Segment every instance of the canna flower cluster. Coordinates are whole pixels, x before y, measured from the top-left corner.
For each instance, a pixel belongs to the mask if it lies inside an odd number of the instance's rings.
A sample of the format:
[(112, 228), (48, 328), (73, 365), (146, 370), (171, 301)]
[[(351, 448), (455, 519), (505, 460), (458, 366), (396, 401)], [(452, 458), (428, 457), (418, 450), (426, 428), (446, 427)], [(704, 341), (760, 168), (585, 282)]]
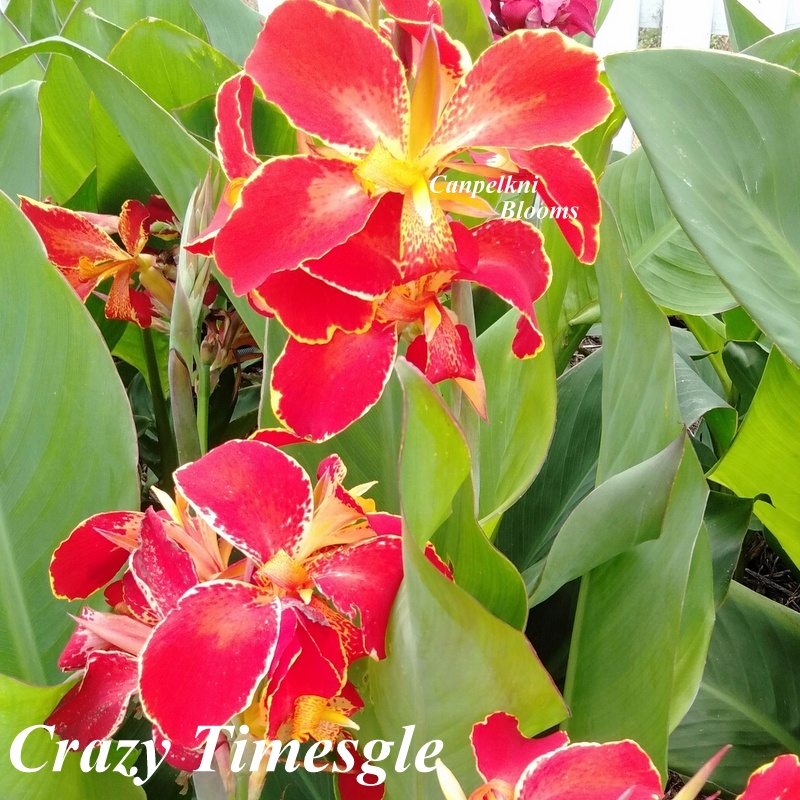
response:
[[(486, 414), (483, 383), (470, 333), (446, 299), (455, 282), (466, 281), (485, 286), (521, 311), (513, 351), (520, 359), (534, 356), (544, 346), (532, 306), (549, 285), (550, 267), (539, 230), (521, 220), (501, 220), (486, 198), (431, 189), (431, 181), (453, 170), (497, 181), (507, 178), (535, 181), (542, 204), (577, 209), (577, 214), (556, 219), (578, 259), (591, 264), (596, 257), (600, 206), (594, 177), (571, 142), (604, 120), (613, 106), (600, 79), (597, 55), (551, 30), (522, 30), (494, 44), (473, 65), (464, 47), (444, 32), (439, 4), (394, 0), (383, 4), (390, 15), (377, 31), (358, 15), (311, 0), (286, 0), (270, 15), (243, 72), (222, 85), (217, 98), (217, 145), (228, 181), (213, 222), (188, 249), (215, 256), (220, 269), (261, 314), (278, 317), (290, 337), (271, 374), (271, 401), (276, 417), (298, 437), (318, 441), (331, 437), (368, 411), (380, 398), (399, 348), (408, 344), (406, 356), (434, 382), (453, 378), (482, 415)], [(281, 109), (301, 132), (301, 153), (261, 162), (254, 153), (251, 109), (256, 90)], [(451, 213), (485, 222), (469, 228), (449, 217)]]
[[(603, 743), (570, 743), (567, 734), (559, 732), (536, 739), (528, 739), (520, 732), (516, 717), (498, 711), (473, 727), (471, 739), (477, 770), (484, 783), (469, 794), (469, 800), (612, 800), (660, 800), (663, 796), (660, 775), (648, 756), (634, 741)], [(800, 759), (795, 755), (785, 755), (753, 772), (744, 791), (736, 800), (787, 800), (800, 795)], [(467, 796), (453, 774), (442, 762), (437, 761), (437, 775), (445, 800), (467, 800)], [(676, 796), (674, 800), (694, 800), (726, 750), (722, 750)]]
[[(84, 608), (58, 664), (65, 671), (81, 670), (81, 676), (47, 720), (61, 737), (87, 744), (92, 740), (109, 738), (123, 723), (131, 698), (153, 725), (157, 746), (168, 740), (167, 761), (188, 772), (200, 765), (207, 734), (198, 736), (198, 727), (222, 726), (235, 719), (247, 726), (255, 740), (336, 740), (346, 735), (350, 716), (364, 704), (348, 680), (348, 666), (362, 657), (383, 658), (385, 633), (390, 609), (402, 576), (400, 518), (378, 512), (362, 495), (367, 487), (344, 489), (345, 467), (337, 455), (321, 462), (315, 487), (295, 460), (267, 442), (232, 440), (175, 471), (176, 500), (156, 490), (162, 511), (103, 513), (83, 522), (55, 551), (50, 570), (54, 594), (65, 599), (85, 598), (102, 588), (111, 612)], [(430, 549), (429, 558), (447, 575), (448, 571)], [(228, 744), (217, 742), (222, 762)]]
[(503, 36), (514, 30), (525, 29), (556, 28), (568, 36), (573, 36), (582, 32), (593, 38), (596, 34), (595, 19), (598, 9), (598, 0), (481, 0), (493, 32), (497, 36)]
[[(143, 328), (151, 327), (157, 317), (169, 318), (174, 292), (173, 285), (165, 273), (174, 268), (169, 259), (169, 249), (179, 238), (178, 221), (162, 197), (152, 196), (147, 204), (134, 200), (126, 200), (118, 216), (73, 211), (25, 197), (21, 197), (21, 209), (42, 239), (48, 257), (84, 302), (105, 280), (113, 279), (105, 302), (105, 317), (132, 322)], [(153, 249), (148, 244), (151, 235), (160, 239), (163, 249)], [(113, 240), (110, 235), (117, 235), (122, 246)]]

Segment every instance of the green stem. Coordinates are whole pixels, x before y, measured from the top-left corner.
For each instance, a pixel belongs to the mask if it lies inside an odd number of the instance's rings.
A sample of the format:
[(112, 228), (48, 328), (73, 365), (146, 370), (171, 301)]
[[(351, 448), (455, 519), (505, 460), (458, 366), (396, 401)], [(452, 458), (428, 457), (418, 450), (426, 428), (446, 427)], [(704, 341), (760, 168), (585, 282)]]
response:
[(147, 367), (161, 457), (161, 465), (162, 473), (160, 482), (165, 489), (172, 490), (172, 475), (177, 467), (177, 455), (170, 422), (168, 409), (164, 396), (157, 357), (155, 350), (151, 329), (145, 327), (142, 331), (143, 346)]
[(202, 355), (198, 362), (197, 412), (197, 428), (200, 445), (201, 454), (204, 455), (208, 452), (208, 422), (210, 387), (210, 365), (202, 362)]
[(266, 427), (271, 423), (272, 419), (270, 400), (270, 394), (271, 364), (269, 352), (269, 319), (265, 318), (263, 357), (262, 380), (260, 395), (258, 414), (258, 424), (260, 428)]
[[(453, 410), (457, 416), (465, 436), (471, 457), (471, 468), (476, 507), (480, 496), (480, 423), (478, 414), (472, 407), (471, 403), (463, 401), (460, 391), (456, 390), (454, 396)], [(477, 339), (472, 290), (471, 284), (466, 281), (457, 281), (453, 283), (452, 296), (452, 305), (459, 322), (468, 328), (472, 342), (477, 350)]]
[(726, 370), (722, 357), (722, 350), (726, 341), (723, 327), (712, 317), (703, 317), (684, 314), (682, 318), (688, 329), (695, 337), (702, 348), (709, 352), (708, 359), (718, 376), (722, 385), (726, 398), (730, 402), (735, 402), (733, 383)]

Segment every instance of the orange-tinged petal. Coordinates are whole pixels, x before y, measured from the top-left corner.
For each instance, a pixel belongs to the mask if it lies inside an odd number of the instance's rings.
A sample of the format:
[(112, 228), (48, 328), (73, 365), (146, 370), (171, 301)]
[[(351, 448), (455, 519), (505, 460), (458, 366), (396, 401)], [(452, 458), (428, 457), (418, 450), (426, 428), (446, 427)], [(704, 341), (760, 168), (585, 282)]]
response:
[(227, 222), (217, 234), (214, 251), (220, 270), (232, 280), (233, 288), (237, 294), (245, 294), (260, 285), (272, 274), (280, 270), (293, 269), (306, 260), (319, 258), (363, 228), (378, 200), (370, 198), (353, 175), (353, 166), (341, 161), (309, 156), (277, 157), (262, 164), (245, 185)]
[(547, 144), (567, 144), (605, 119), (613, 107), (608, 91), (599, 81), (600, 60), (595, 52), (551, 30), (526, 30), (515, 32), (497, 42), (483, 53), (456, 90), (445, 110), (425, 158), (434, 164), (452, 153), (469, 148), (513, 148), (528, 149)]
[(793, 800), (800, 797), (800, 760), (797, 755), (789, 754), (780, 756), (771, 763), (760, 768), (750, 776), (747, 786), (743, 794), (739, 796), (738, 800)]
[(254, 93), (254, 84), (252, 78), (242, 71), (225, 81), (220, 87), (216, 100), (216, 114), (218, 122), (216, 130), (216, 145), (225, 173), (229, 180), (249, 177), (261, 163), (255, 154), (252, 132), (252, 108)]
[(336, 434), (358, 419), (377, 403), (389, 378), (397, 349), (397, 326), (376, 324), (363, 334), (335, 333), (330, 342), (320, 345), (309, 345), (290, 339), (274, 366), (271, 381), (272, 408), (278, 419), (297, 435), (316, 441), (322, 441)]
[(280, 549), (292, 554), (308, 530), (313, 512), (313, 493), (309, 477), (295, 460), (271, 445), (253, 440), (231, 440), (213, 449), (199, 460), (182, 467), (175, 472), (175, 486), (206, 522), (222, 537), (260, 564), (267, 563)]
[(137, 200), (128, 200), (123, 204), (118, 224), (118, 230), (121, 241), (129, 254), (133, 256), (138, 256), (146, 245), (150, 232), (149, 220), (150, 212), (144, 204)]
[(438, 120), (441, 88), (440, 59), (437, 41), (431, 25), (423, 41), (416, 71), (414, 86), (411, 97), (408, 155), (410, 159), (415, 159), (431, 139)]
[(408, 92), (402, 65), (389, 44), (370, 26), (351, 13), (311, 0), (286, 0), (271, 13), (252, 53), (245, 62), (245, 68), (263, 90), (267, 100), (279, 106), (295, 126), (341, 150), (364, 155), (380, 138), (399, 157), (405, 150), (407, 133), (405, 129), (409, 105)]
[(258, 587), (233, 581), (213, 581), (198, 586), (185, 594), (180, 602), (154, 630), (141, 655), (139, 689), (144, 712), (170, 739), (187, 748), (197, 748), (205, 737), (196, 735), (198, 726), (223, 725), (250, 705), (260, 682), (267, 673), (276, 653), (281, 612), (277, 601), (268, 602)]
[(110, 261), (127, 261), (129, 257), (105, 232), (78, 213), (60, 207), (39, 202), (26, 197), (21, 197), (21, 210), (33, 225), (44, 243), (48, 259), (59, 267), (78, 268), (81, 257), (95, 263)]
[(361, 299), (331, 286), (327, 283), (312, 276), (302, 269), (297, 269), (275, 273), (254, 291), (295, 339), (308, 343), (317, 344), (328, 342), (337, 330), (349, 333), (362, 333), (370, 327), (374, 318), (376, 307), (375, 301)]
[(153, 314), (152, 304), (145, 293), (133, 290), (130, 285), (131, 279), (138, 266), (135, 261), (129, 261), (128, 265), (118, 270), (115, 274), (105, 307), (105, 316), (110, 319), (118, 319), (132, 322), (143, 328), (149, 327), (151, 323)]
[(587, 264), (593, 264), (598, 253), (601, 210), (599, 194), (593, 173), (574, 148), (561, 146), (546, 146), (527, 151), (513, 150), (509, 152), (510, 159), (529, 174), (514, 176), (520, 179), (528, 179), (534, 175), (539, 178), (537, 191), (543, 201), (551, 210), (551, 216), (559, 227), (566, 240), (580, 261)]

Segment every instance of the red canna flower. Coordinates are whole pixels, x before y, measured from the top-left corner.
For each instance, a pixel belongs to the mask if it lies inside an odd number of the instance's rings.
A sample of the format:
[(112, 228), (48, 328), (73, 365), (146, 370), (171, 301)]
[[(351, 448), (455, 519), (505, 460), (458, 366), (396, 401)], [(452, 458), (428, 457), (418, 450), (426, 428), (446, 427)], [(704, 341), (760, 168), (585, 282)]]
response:
[(788, 754), (780, 756), (771, 763), (756, 770), (750, 777), (745, 790), (736, 800), (782, 800), (800, 796), (800, 760), (797, 755)]
[[(62, 670), (84, 670), (81, 678), (49, 717), (59, 734), (85, 743), (114, 734), (134, 696), (159, 736), (173, 743), (167, 760), (184, 770), (198, 765), (206, 736), (197, 736), (197, 726), (224, 725), (239, 715), (256, 737), (305, 739), (340, 736), (362, 701), (347, 680), (350, 663), (365, 656), (384, 658), (387, 620), (402, 574), (400, 518), (375, 512), (374, 504), (361, 496), (368, 486), (344, 490), (345, 469), (337, 455), (322, 461), (315, 488), (295, 461), (265, 441), (230, 441), (175, 472), (176, 501), (158, 492), (165, 511), (117, 512), (97, 515), (79, 526), (55, 552), (50, 571), (54, 593), (68, 599), (85, 598), (102, 587), (114, 613), (85, 608), (59, 662)], [(432, 552), (428, 557), (447, 574), (447, 570)]]
[[(483, 383), (467, 331), (443, 300), (453, 281), (468, 280), (487, 286), (523, 312), (513, 351), (522, 358), (534, 355), (543, 346), (532, 308), (549, 283), (550, 269), (539, 232), (521, 220), (493, 220), (470, 231), (447, 220), (450, 211), (482, 218), (496, 213), (483, 198), (450, 190), (443, 178), (453, 167), (486, 181), (535, 180), (545, 205), (578, 207), (579, 213), (556, 220), (576, 253), (587, 263), (595, 260), (600, 207), (593, 175), (569, 143), (606, 117), (612, 105), (599, 79), (597, 55), (551, 31), (524, 31), (488, 49), (471, 69), (465, 49), (440, 29), (441, 11), (436, 2), (393, 0), (385, 7), (395, 18), (384, 23), (399, 49), (353, 14), (310, 0), (286, 0), (270, 16), (242, 75), (230, 79), (217, 94), (218, 147), (229, 182), (213, 225), (189, 248), (215, 254), (220, 268), (261, 313), (277, 316), (292, 336), (272, 375), (272, 404), (277, 417), (299, 437), (320, 440), (334, 435), (366, 412), (380, 398), (396, 355), (400, 336), (411, 342), (407, 356), (434, 382), (453, 377), (485, 416)], [(258, 163), (250, 129), (253, 81), (310, 137), (305, 154)], [(301, 31), (306, 40), (300, 49), (287, 39), (285, 31)], [(536, 91), (516, 80), (519, 73), (537, 75)]]
[[(161, 198), (153, 197), (147, 206), (136, 199), (126, 201), (118, 218), (103, 215), (85, 214), (22, 197), (21, 208), (43, 241), (49, 260), (57, 267), (83, 302), (105, 279), (114, 278), (104, 307), (107, 318), (127, 320), (145, 328), (151, 325), (154, 312), (152, 297), (166, 310), (172, 307), (173, 287), (156, 264), (156, 256), (145, 251), (153, 225), (157, 225), (160, 234), (169, 240), (176, 236), (174, 216)], [(131, 288), (133, 274), (137, 274), (142, 289)], [(109, 232), (117, 233), (122, 243), (122, 248), (110, 237)]]
[(521, 29), (556, 28), (568, 36), (574, 36), (582, 31), (592, 38), (596, 35), (595, 22), (598, 6), (598, 0), (482, 0), (494, 32), (499, 35), (504, 35), (510, 31)]
[[(567, 735), (561, 732), (538, 739), (528, 739), (521, 734), (515, 717), (499, 711), (473, 727), (471, 739), (478, 771), (485, 783), (470, 794), (470, 800), (610, 800), (659, 800), (662, 796), (660, 775), (645, 752), (635, 742), (625, 741), (602, 744), (590, 743), (570, 744)], [(453, 775), (441, 762), (437, 762), (437, 773), (446, 800), (466, 800), (466, 796)]]

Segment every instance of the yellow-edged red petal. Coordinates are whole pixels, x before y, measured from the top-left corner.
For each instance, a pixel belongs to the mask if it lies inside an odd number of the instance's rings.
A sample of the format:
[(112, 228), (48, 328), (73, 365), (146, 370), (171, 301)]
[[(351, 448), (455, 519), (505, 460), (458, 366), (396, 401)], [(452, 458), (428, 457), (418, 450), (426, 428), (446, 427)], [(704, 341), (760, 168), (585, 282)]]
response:
[(286, 0), (269, 15), (253, 51), (245, 63), (245, 69), (262, 89), (267, 100), (278, 105), (296, 126), (344, 152), (366, 154), (380, 139), (399, 157), (405, 150), (409, 101), (402, 65), (389, 44), (370, 26), (351, 13), (313, 0)]
[(780, 756), (769, 764), (762, 767), (751, 775), (745, 790), (738, 800), (792, 800), (800, 796), (800, 760), (797, 755), (789, 754)]
[(199, 460), (182, 467), (175, 472), (175, 486), (205, 521), (224, 539), (254, 559), (259, 565), (266, 563), (282, 549), (291, 555), (308, 530), (313, 510), (313, 493), (309, 477), (295, 460), (271, 445), (253, 440), (231, 440), (213, 449)]
[(216, 114), (218, 122), (216, 130), (216, 145), (225, 173), (229, 180), (249, 177), (261, 163), (255, 153), (252, 131), (252, 108), (254, 93), (254, 84), (252, 78), (242, 71), (225, 81), (218, 91), (216, 101)]
[(378, 402), (391, 373), (397, 349), (397, 326), (376, 324), (363, 334), (346, 334), (338, 331), (327, 344), (309, 345), (290, 339), (274, 366), (271, 381), (272, 408), (278, 419), (298, 436), (320, 442), (338, 433), (363, 415)]
[(574, 42), (553, 30), (526, 30), (513, 33), (486, 49), (456, 90), (444, 112), (425, 157), (434, 163), (453, 153), (469, 148), (513, 148), (528, 149), (547, 144), (567, 144), (605, 119), (613, 107), (608, 90), (599, 82), (600, 59), (594, 51)]
[(362, 299), (340, 290), (313, 276), (301, 268), (279, 272), (272, 275), (254, 291), (295, 339), (308, 343), (319, 344), (328, 342), (337, 330), (349, 333), (362, 333), (370, 327), (375, 315), (376, 301)]
[(144, 712), (171, 740), (190, 749), (198, 747), (206, 736), (197, 734), (198, 726), (223, 725), (250, 705), (260, 682), (269, 669), (276, 651), (280, 621), (279, 601), (269, 601), (258, 587), (234, 581), (212, 581), (193, 588), (154, 630), (140, 657), (139, 691)]
[(277, 271), (295, 268), (308, 259), (318, 259), (363, 228), (378, 200), (370, 198), (353, 175), (353, 166), (342, 161), (309, 156), (289, 156), (276, 158), (262, 164), (244, 186), (229, 218), (216, 235), (214, 251), (220, 270), (231, 279), (234, 291), (241, 295), (256, 288)]
[(574, 147), (554, 146), (537, 147), (529, 151), (513, 150), (509, 152), (511, 160), (528, 173), (533, 174), (516, 176), (522, 180), (538, 176), (537, 191), (543, 201), (551, 210), (551, 216), (559, 227), (566, 240), (580, 261), (587, 264), (593, 264), (598, 253), (601, 206), (595, 178), (591, 170)]

